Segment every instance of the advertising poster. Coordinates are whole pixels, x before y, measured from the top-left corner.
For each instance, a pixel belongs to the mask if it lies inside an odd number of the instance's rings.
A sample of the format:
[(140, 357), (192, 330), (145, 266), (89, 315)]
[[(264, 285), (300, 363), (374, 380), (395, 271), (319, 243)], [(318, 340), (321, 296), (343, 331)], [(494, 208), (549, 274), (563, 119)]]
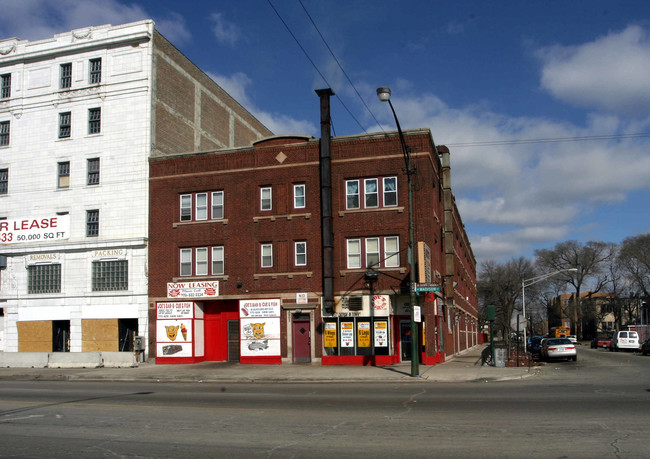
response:
[(341, 347), (345, 348), (348, 347), (354, 347), (354, 322), (341, 322), (340, 326), (341, 328)]
[(240, 311), (240, 335), (241, 341), (240, 350), (241, 356), (247, 357), (266, 356), (281, 356), (281, 332), (280, 315), (281, 303), (279, 299), (269, 299), (267, 300), (241, 300), (239, 305)]
[(192, 357), (192, 319), (188, 320), (165, 320), (157, 321), (156, 326), (158, 357)]
[(157, 303), (157, 320), (174, 319), (185, 319), (193, 317), (194, 303), (192, 302), (166, 302), (162, 303)]
[(388, 347), (388, 323), (384, 321), (374, 321), (374, 347)]
[(358, 322), (357, 325), (358, 343), (358, 347), (370, 347), (371, 343), (371, 335), (370, 322)]
[(326, 347), (337, 347), (337, 330), (335, 322), (325, 322), (324, 345)]

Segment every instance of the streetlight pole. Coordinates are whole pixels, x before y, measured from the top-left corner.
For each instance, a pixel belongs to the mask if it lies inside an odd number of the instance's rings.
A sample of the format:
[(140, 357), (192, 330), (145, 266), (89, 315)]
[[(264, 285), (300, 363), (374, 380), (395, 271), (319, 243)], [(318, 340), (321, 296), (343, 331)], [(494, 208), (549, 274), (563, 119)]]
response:
[(524, 321), (526, 325), (524, 329), (524, 354), (527, 350), (527, 342), (526, 338), (527, 326), (526, 314), (525, 303), (525, 287), (527, 287), (542, 281), (553, 276), (563, 272), (575, 272), (579, 270), (576, 268), (567, 268), (531, 278), (522, 280), (522, 310)]
[(411, 312), (411, 377), (419, 377), (419, 344), (417, 324), (415, 320), (416, 293), (415, 291), (416, 281), (415, 277), (414, 246), (414, 214), (412, 177), (415, 171), (411, 163), (410, 149), (406, 144), (396, 113), (390, 100), (391, 92), (388, 87), (382, 86), (377, 89), (377, 94), (381, 102), (388, 102), (394, 117), (398, 131), (405, 162), (408, 188), (408, 224), (409, 235), (408, 248), (409, 274), (409, 288)]

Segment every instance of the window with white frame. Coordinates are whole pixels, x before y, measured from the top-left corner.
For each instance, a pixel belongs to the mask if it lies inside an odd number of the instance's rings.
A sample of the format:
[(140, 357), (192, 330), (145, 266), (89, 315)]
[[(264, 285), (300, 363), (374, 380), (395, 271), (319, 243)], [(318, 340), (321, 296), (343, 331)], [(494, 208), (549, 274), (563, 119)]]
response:
[(71, 88), (72, 76), (72, 63), (65, 63), (60, 65), (60, 89), (66, 89)]
[(32, 265), (27, 267), (28, 275), (28, 293), (32, 294), (51, 293), (60, 293), (61, 289), (61, 264), (44, 264), (40, 265)]
[(4, 169), (0, 169), (0, 195), (8, 194), (8, 173), (9, 169), (5, 168)]
[(260, 190), (260, 210), (265, 211), (272, 210), (272, 187), (261, 187)]
[(97, 84), (101, 82), (101, 78), (102, 58), (89, 59), (89, 80), (90, 84)]
[(377, 237), (355, 238), (347, 239), (347, 268), (352, 269), (387, 268), (400, 266), (399, 249), (399, 236), (387, 236), (385, 237)]
[(273, 267), (273, 244), (261, 244), (261, 268), (269, 268)]
[(0, 146), (8, 146), (10, 142), (10, 121), (4, 121), (0, 122)]
[(211, 219), (224, 219), (224, 191), (215, 191), (217, 192), (212, 192), (211, 197)]
[(195, 220), (208, 220), (208, 193), (197, 193), (195, 197)]
[(295, 266), (307, 266), (307, 241), (297, 241), (294, 245), (295, 251), (294, 249), (295, 255)]
[(180, 250), (180, 276), (191, 276), (193, 272), (192, 267), (192, 261), (193, 259), (192, 254), (193, 250), (190, 248), (185, 248)]
[(58, 138), (69, 138), (71, 135), (71, 112), (64, 112), (59, 114), (59, 133)]
[(224, 248), (223, 246), (216, 246), (212, 248), (212, 263), (211, 261), (212, 269), (212, 275), (223, 275), (225, 271)]
[(101, 108), (91, 108), (88, 112), (88, 134), (97, 134), (101, 132)]
[(196, 248), (195, 251), (196, 256), (195, 267), (195, 275), (200, 276), (204, 276), (208, 275), (208, 247), (203, 247), (201, 248)]
[(305, 208), (306, 204), (306, 198), (305, 194), (306, 186), (305, 184), (294, 184), (294, 208)]
[(346, 209), (358, 209), (360, 206), (360, 199), (359, 180), (347, 180), (346, 183)]
[(98, 261), (92, 262), (92, 291), (119, 291), (128, 290), (128, 260), (111, 260), (109, 261)]
[(58, 172), (57, 183), (57, 188), (68, 188), (70, 184), (70, 164), (69, 160), (64, 162), (58, 162), (57, 165)]
[(383, 177), (383, 204), (385, 207), (396, 206), (398, 201), (397, 200), (397, 177)]
[(98, 185), (100, 180), (100, 158), (88, 158), (87, 161), (87, 185)]
[(192, 221), (192, 194), (180, 195), (180, 221)]
[(371, 179), (364, 179), (364, 200), (366, 208), (375, 208), (379, 206), (378, 191), (378, 179), (375, 178)]
[(11, 94), (11, 74), (5, 74), (0, 76), (1, 83), (0, 84), (0, 97), (1, 99), (5, 99), (10, 98)]

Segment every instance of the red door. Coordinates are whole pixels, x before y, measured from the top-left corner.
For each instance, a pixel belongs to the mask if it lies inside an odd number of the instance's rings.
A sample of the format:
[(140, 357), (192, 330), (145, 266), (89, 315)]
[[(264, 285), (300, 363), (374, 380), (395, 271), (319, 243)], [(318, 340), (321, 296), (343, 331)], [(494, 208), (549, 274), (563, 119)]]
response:
[(311, 350), (310, 327), (310, 323), (309, 318), (305, 319), (293, 317), (293, 361), (297, 363), (307, 363), (311, 362)]
[[(229, 329), (232, 335), (233, 326), (232, 322), (236, 322), (238, 328), (239, 318), (238, 307), (237, 301), (215, 301), (205, 305), (204, 320), (205, 358), (208, 361), (228, 361), (234, 358), (232, 354), (229, 355)], [(232, 350), (232, 343), (230, 343), (230, 347)]]

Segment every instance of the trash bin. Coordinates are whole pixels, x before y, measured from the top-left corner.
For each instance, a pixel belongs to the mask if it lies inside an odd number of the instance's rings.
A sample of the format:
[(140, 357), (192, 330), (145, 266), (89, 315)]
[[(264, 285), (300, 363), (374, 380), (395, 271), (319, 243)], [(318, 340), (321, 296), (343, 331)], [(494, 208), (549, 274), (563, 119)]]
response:
[(495, 351), (495, 366), (498, 367), (505, 367), (506, 355), (506, 349), (502, 348), (496, 348)]

